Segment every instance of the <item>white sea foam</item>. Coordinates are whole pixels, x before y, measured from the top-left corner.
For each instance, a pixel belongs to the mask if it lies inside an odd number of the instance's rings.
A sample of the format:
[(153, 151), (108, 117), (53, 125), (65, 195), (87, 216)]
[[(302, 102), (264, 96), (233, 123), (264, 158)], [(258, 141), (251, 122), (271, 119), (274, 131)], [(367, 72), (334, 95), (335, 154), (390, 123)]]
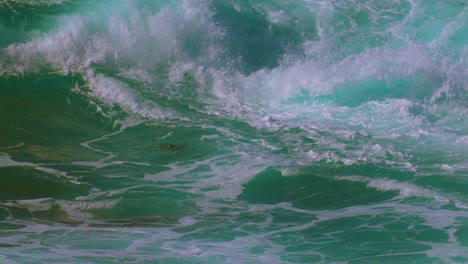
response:
[(432, 198), (442, 202), (448, 202), (449, 198), (442, 195), (435, 191), (430, 190), (407, 182), (401, 182), (396, 180), (379, 178), (372, 178), (360, 176), (340, 176), (336, 179), (345, 180), (359, 182), (363, 182), (367, 183), (367, 186), (373, 188), (383, 191), (398, 191), (401, 197), (415, 196)]
[(468, 135), (464, 135), (466, 136), (460, 136), (456, 141), (457, 143), (461, 143), (467, 145), (468, 145)]
[[(117, 69), (119, 75), (153, 85), (154, 77), (148, 72), (159, 63), (166, 63), (170, 55), (175, 53), (182, 54), (178, 40), (185, 23), (192, 23), (206, 16), (189, 18), (190, 10), (185, 14), (177, 14), (172, 10), (165, 8), (153, 14), (145, 10), (139, 10), (130, 3), (126, 3), (126, 12), (131, 14), (131, 20), (126, 20), (123, 16), (107, 14), (103, 18), (106, 23), (102, 24), (100, 20), (92, 16), (88, 17), (68, 15), (57, 18), (63, 24), (56, 31), (52, 31), (46, 34), (40, 34), (35, 38), (25, 43), (11, 45), (0, 51), (5, 58), (0, 63), (0, 75), (14, 75), (42, 71), (48, 67), (51, 71), (64, 75), (74, 74), (78, 73), (83, 75), (87, 88), (91, 89), (90, 95), (94, 96), (107, 103), (120, 105), (125, 110), (144, 117), (158, 120), (172, 115), (170, 110), (166, 109), (162, 110), (151, 100), (145, 100), (126, 84), (112, 77), (99, 73), (95, 73), (94, 65), (105, 65), (111, 69)], [(207, 22), (198, 26), (202, 27), (210, 27)], [(166, 87), (153, 87), (163, 92)], [(190, 69), (185, 68), (179, 75)], [(206, 56), (216, 57), (215, 53)], [(210, 48), (211, 53), (216, 49)], [(183, 56), (179, 56), (183, 63)]]
[[(155, 13), (139, 9), (126, 0), (123, 8), (110, 10), (96, 17), (68, 16), (61, 19), (65, 21), (56, 31), (38, 35), (26, 43), (12, 45), (1, 51), (0, 75), (19, 74), (43, 71), (44, 65), (61, 74), (81, 74), (91, 91), (86, 94), (98, 99), (99, 105), (117, 105), (130, 114), (129, 118), (114, 123), (121, 131), (82, 143), (85, 148), (108, 155), (100, 161), (72, 163), (99, 168), (128, 162), (114, 159), (116, 155), (92, 144), (109, 138), (149, 118), (160, 124), (162, 120), (180, 116), (178, 112), (159, 105), (150, 99), (147, 93), (186, 99), (189, 109), (216, 116), (216, 121), (229, 121), (233, 119), (250, 124), (256, 133), (246, 136), (237, 128), (216, 126), (193, 117), (187, 124), (219, 132), (219, 136), (210, 134), (196, 137), (205, 142), (229, 142), (224, 150), (231, 153), (194, 161), (167, 163), (168, 171), (145, 175), (145, 180), (202, 196), (197, 201), (202, 211), (180, 219), (180, 226), (187, 227), (194, 225), (194, 231), (174, 232), (169, 228), (93, 228), (85, 225), (76, 227), (63, 235), (45, 231), (62, 229), (43, 225), (31, 225), (13, 233), (28, 232), (8, 239), (20, 243), (25, 256), (31, 256), (32, 249), (50, 245), (54, 251), (46, 256), (69, 258), (80, 256), (94, 257), (111, 256), (115, 259), (138, 256), (148, 259), (155, 258), (151, 248), (162, 249), (157, 257), (195, 256), (199, 257), (222, 256), (229, 262), (287, 263), (281, 256), (285, 256), (285, 246), (274, 243), (271, 238), (275, 235), (290, 235), (292, 243), (308, 242), (305, 231), (321, 222), (345, 217), (390, 215), (397, 223), (403, 215), (417, 216), (414, 225), (419, 224), (421, 218), (424, 225), (453, 232), (458, 219), (466, 218), (466, 212), (402, 204), (399, 199), (335, 210), (299, 210), (286, 202), (274, 205), (248, 204), (243, 201), (232, 202), (243, 192), (242, 185), (270, 166), (279, 167), (283, 176), (293, 176), (300, 172), (299, 168), (323, 161), (352, 165), (358, 163), (380, 163), (403, 170), (418, 170), (418, 160), (413, 158), (419, 152), (436, 154), (438, 150), (450, 151), (450, 157), (463, 157), (464, 151), (452, 147), (467, 144), (463, 131), (447, 131), (451, 121), (463, 124), (466, 113), (462, 106), (455, 110), (445, 110), (432, 121), (420, 114), (413, 114), (413, 108), (429, 103), (434, 104), (451, 94), (457, 84), (463, 84), (462, 64), (450, 68), (451, 63), (440, 64), (438, 47), (455, 30), (452, 25), (445, 26), (443, 34), (428, 45), (421, 41), (411, 42), (413, 32), (403, 32), (399, 30), (414, 22), (412, 16), (423, 16), (425, 11), (420, 2), (394, 1), (306, 1), (302, 10), (315, 9), (319, 39), (302, 43), (303, 55), (285, 54), (277, 68), (259, 70), (249, 75), (223, 61), (220, 67), (217, 59), (227, 52), (219, 43), (226, 32), (212, 21), (208, 0), (183, 0), (181, 13), (167, 7)], [(324, 95), (337, 96), (355, 82), (377, 79), (392, 89), (392, 82), (409, 76), (423, 76), (421, 82), (431, 90), (420, 97), (412, 86), (394, 97), (372, 98), (350, 106), (316, 98)], [(377, 35), (391, 38), (380, 46), (367, 48), (360, 52), (339, 54), (336, 39), (360, 28), (352, 16), (341, 16), (344, 27), (332, 26), (339, 9), (369, 12), (370, 32), (376, 30), (381, 20), (402, 16)], [(97, 190), (72, 202), (49, 199), (10, 201), (8, 205), (44, 211), (57, 204), (70, 215), (79, 219), (89, 219), (90, 215), (78, 213), (101, 208), (108, 209), (117, 206), (121, 195), (138, 186), (106, 191)], [(336, 179), (362, 182), (377, 190), (399, 192), (399, 198), (412, 196), (427, 197), (443, 203), (453, 199), (457, 207), (466, 209), (466, 204), (441, 192), (422, 187), (410, 182), (357, 176), (343, 176)], [(75, 240), (85, 237), (91, 241), (89, 233), (80, 236), (80, 231), (102, 231), (103, 237), (125, 243), (126, 235), (136, 233), (144, 234), (143, 238), (128, 238), (132, 243), (124, 250), (76, 250)], [(190, 239), (190, 235), (205, 231), (218, 223), (239, 224), (238, 217), (242, 213), (262, 216), (257, 224), (252, 216), (245, 225), (240, 224), (229, 231), (239, 232), (234, 239), (224, 242)], [(251, 4), (272, 23), (285, 26), (302, 17), (286, 8), (261, 8)], [(282, 209), (318, 217), (304, 224), (274, 223), (269, 210)], [(67, 175), (41, 164), (14, 161), (10, 156), (1, 154), (0, 167), (24, 166), (63, 176)], [(188, 54), (181, 46), (186, 33), (193, 33), (202, 39), (199, 55)], [(187, 75), (196, 80), (197, 88), (188, 96), (180, 93), (177, 86)], [(441, 160), (437, 167), (449, 173), (468, 168), (465, 162), (453, 163)], [(447, 248), (436, 242), (427, 253), (430, 257), (447, 254)], [(451, 239), (450, 254), (460, 254), (464, 249)], [(360, 225), (367, 228), (383, 228), (364, 221)], [(324, 261), (332, 257), (309, 250)], [(265, 252), (253, 256), (252, 251), (256, 246)], [(207, 218), (217, 220), (204, 227), (202, 221)], [(266, 137), (263, 131), (275, 132), (273, 138)], [(407, 45), (393, 45), (403, 39)], [(428, 113), (439, 113), (439, 109), (429, 109)], [(330, 231), (329, 241), (337, 242)], [(298, 1), (287, 1), (286, 5), (294, 5)], [(59, 237), (60, 247), (53, 247)], [(131, 85), (126, 80), (136, 81), (137, 85)], [(455, 109), (448, 100), (447, 108)], [(146, 166), (151, 165), (146, 163), (131, 163)], [(195, 170), (202, 167), (207, 169), (201, 172)], [(239, 4), (234, 9), (242, 11)], [(355, 96), (364, 96), (357, 91)]]
[(171, 110), (161, 110), (153, 101), (142, 99), (138, 100), (138, 96), (135, 92), (131, 90), (129, 86), (114, 79), (105, 76), (101, 74), (93, 75), (89, 72), (88, 77), (88, 85), (92, 90), (91, 95), (96, 97), (111, 105), (116, 104), (122, 107), (129, 112), (136, 114), (142, 117), (157, 120), (163, 119), (171, 116)]
[(57, 5), (62, 4), (66, 2), (68, 2), (71, 0), (1, 0), (0, 3), (1, 5), (3, 1), (5, 4), (9, 4), (6, 2), (12, 2), (24, 5), (29, 5), (33, 6), (42, 5)]
[[(120, 199), (111, 199), (96, 201), (83, 201), (85, 200), (73, 201), (57, 200), (50, 198), (43, 198), (39, 199), (21, 200), (9, 201), (1, 202), (0, 205), (19, 208), (23, 208), (27, 210), (32, 213), (51, 210), (52, 209), (59, 209), (67, 213), (67, 216), (76, 220), (86, 220), (92, 218), (91, 210), (102, 209), (108, 209), (113, 208), (119, 203)], [(47, 220), (53, 220), (51, 216), (51, 219), (44, 219)]]

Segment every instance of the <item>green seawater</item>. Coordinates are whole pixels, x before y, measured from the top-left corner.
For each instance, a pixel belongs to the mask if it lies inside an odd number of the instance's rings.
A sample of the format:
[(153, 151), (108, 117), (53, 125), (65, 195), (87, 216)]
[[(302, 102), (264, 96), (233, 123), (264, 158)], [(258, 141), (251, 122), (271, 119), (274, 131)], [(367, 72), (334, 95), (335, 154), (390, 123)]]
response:
[(110, 1), (74, 0), (0, 0), (0, 264), (26, 263), (318, 263), (468, 263), (468, 77), (467, 73), (468, 15), (467, 1), (457, 0), (357, 0), (353, 1), (337, 0), (114, 0)]

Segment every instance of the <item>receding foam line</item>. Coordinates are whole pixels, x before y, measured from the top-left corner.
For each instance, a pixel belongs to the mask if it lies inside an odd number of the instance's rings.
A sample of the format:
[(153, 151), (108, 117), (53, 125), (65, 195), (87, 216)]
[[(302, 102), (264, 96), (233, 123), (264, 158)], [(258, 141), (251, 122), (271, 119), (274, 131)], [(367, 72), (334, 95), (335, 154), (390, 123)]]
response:
[(8, 154), (0, 152), (0, 168), (3, 167), (30, 167), (35, 169), (41, 171), (58, 176), (66, 178), (69, 182), (76, 184), (82, 184), (78, 181), (77, 181), (75, 177), (70, 176), (66, 173), (58, 170), (45, 167), (29, 162), (18, 162), (12, 159), (11, 158)]

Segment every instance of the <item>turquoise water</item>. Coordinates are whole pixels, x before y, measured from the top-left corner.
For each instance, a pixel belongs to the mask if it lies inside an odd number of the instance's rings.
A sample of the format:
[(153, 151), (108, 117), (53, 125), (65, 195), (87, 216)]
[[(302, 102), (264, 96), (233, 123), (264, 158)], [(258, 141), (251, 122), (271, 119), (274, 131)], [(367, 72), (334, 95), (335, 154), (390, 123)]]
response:
[(468, 87), (467, 65), (468, 17), (466, 1), (378, 0), (257, 0), (115, 0), (111, 1), (71, 0), (0, 0), (0, 263), (422, 263), (464, 263), (468, 261)]

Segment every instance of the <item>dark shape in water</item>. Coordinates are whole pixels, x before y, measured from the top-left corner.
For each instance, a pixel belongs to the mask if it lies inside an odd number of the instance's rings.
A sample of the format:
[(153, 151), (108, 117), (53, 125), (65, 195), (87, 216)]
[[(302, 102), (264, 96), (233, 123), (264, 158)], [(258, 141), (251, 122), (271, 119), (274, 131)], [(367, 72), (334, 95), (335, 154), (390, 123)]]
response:
[(180, 217), (174, 216), (147, 216), (145, 217), (137, 217), (121, 219), (114, 219), (96, 223), (90, 223), (90, 226), (95, 227), (165, 227), (170, 226), (177, 223)]
[(180, 150), (182, 150), (186, 148), (188, 143), (186, 142), (180, 145), (170, 144), (160, 144), (159, 147), (165, 149), (173, 151)]

